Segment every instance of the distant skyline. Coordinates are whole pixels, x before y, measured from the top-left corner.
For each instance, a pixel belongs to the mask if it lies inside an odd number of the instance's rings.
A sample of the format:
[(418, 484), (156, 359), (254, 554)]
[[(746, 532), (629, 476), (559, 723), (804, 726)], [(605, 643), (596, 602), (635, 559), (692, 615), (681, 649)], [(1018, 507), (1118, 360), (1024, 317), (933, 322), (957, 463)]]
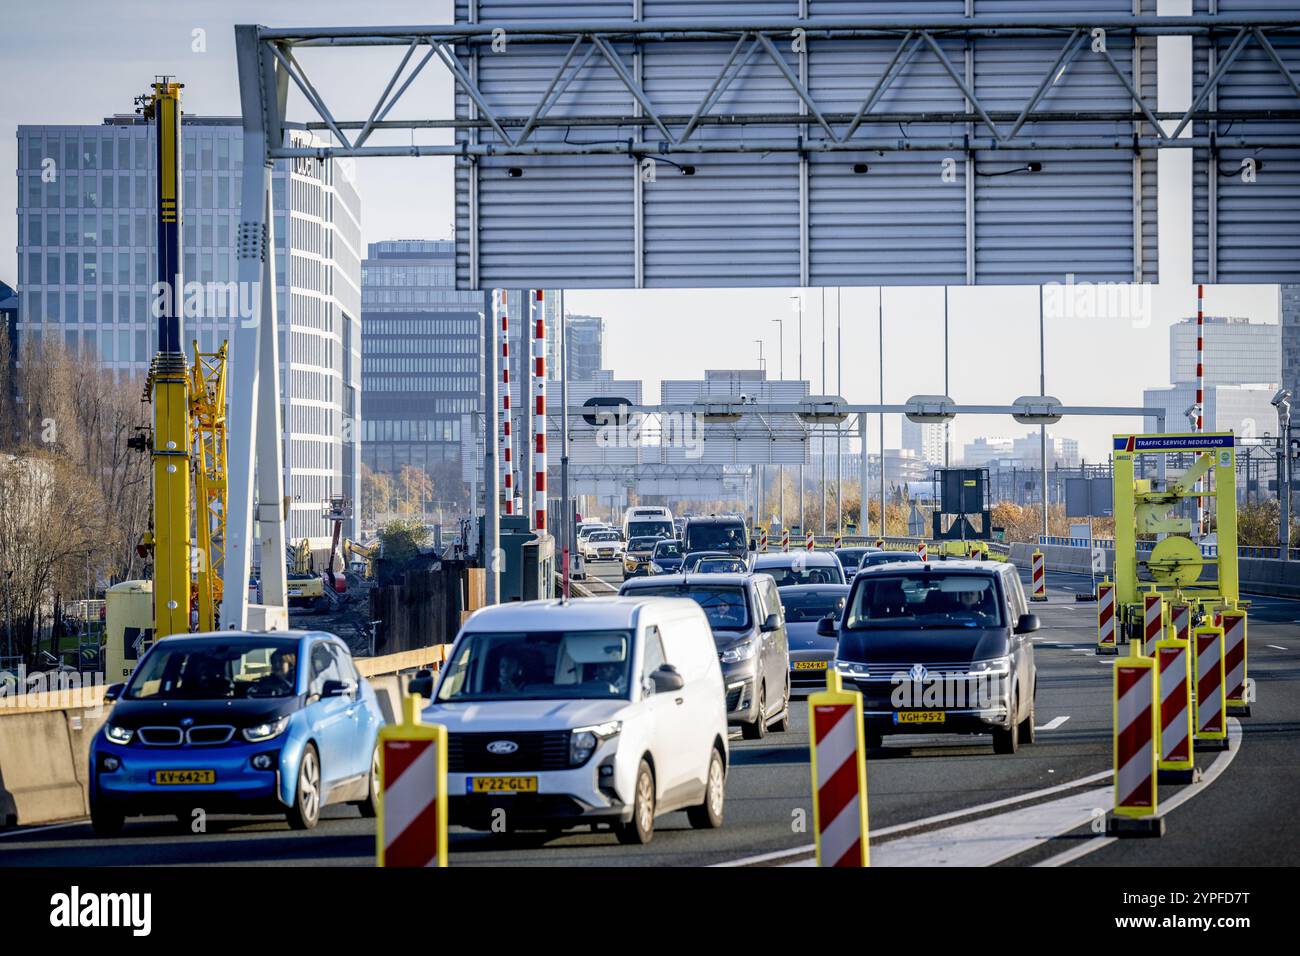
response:
[[(362, 6), (340, 0), (320, 0), (308, 7), (269, 0), (193, 0), (182, 5), (145, 0), (92, 4), (70, 0), (48, 0), (40, 4), (7, 6), (0, 48), (8, 80), (0, 106), (0, 170), (0, 208), (16, 209), (16, 127), (20, 124), (98, 123), (104, 116), (132, 111), (134, 98), (159, 74), (171, 74), (185, 84), (184, 108), (193, 114), (232, 115), (239, 113), (232, 24), (440, 23), (452, 20), (451, 0), (379, 0)], [(698, 377), (707, 368), (756, 367), (761, 337), (770, 376), (780, 373), (776, 318), (784, 319), (785, 378), (797, 374), (797, 312), (791, 310), (790, 289), (569, 292), (568, 310), (606, 318), (606, 363), (619, 377), (643, 378), (654, 401), (660, 379)], [(1140, 406), (1143, 388), (1169, 384), (1168, 330), (1171, 323), (1195, 314), (1195, 287), (1181, 282), (1152, 288), (1149, 313), (1139, 319), (1083, 319), (1069, 309), (1046, 320), (1046, 391), (1068, 403)], [(981, 286), (950, 288), (950, 395), (959, 402), (1004, 403), (1038, 392), (1038, 288)], [(393, 238), (451, 238), (454, 210), (453, 165), (450, 159), (370, 159), (356, 164), (364, 243)], [(900, 402), (914, 394), (943, 392), (943, 289), (891, 288), (885, 290), (885, 401)], [(329, 69), (315, 68), (322, 51), (302, 50), (303, 62), (326, 100), (340, 111), (367, 116), (401, 50), (350, 50)], [(879, 399), (876, 288), (844, 288), (842, 392), (849, 401), (871, 402)], [(815, 391), (836, 391), (835, 290), (827, 290), (828, 372), (823, 386), (821, 371), (821, 290), (807, 290), (804, 328), (804, 370)], [(1206, 312), (1274, 323), (1279, 319), (1277, 286), (1210, 286), (1206, 293)], [(1104, 459), (1110, 433), (1143, 427), (1137, 420), (1066, 420), (1054, 430), (1077, 440), (1087, 461)], [(445, 114), (452, 90), (442, 70), (424, 73), (394, 114), (408, 116), (431, 103)], [(1005, 419), (968, 417), (953, 423), (954, 449), (977, 436), (1019, 433)], [(0, 280), (16, 282), (16, 217), (0, 215)], [(301, 121), (312, 115), (297, 89), (290, 92), (289, 117)], [(900, 426), (896, 415), (886, 422), (886, 446), (898, 447)], [(421, 133), (419, 142), (448, 142), (447, 131)]]

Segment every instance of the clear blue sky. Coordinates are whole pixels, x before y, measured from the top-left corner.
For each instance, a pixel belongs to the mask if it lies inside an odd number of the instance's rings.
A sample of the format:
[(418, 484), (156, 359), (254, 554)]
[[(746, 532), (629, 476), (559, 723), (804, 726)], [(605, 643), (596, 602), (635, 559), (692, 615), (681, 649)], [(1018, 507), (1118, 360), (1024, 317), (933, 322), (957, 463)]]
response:
[[(312, 4), (241, 0), (44, 0), (38, 3), (7, 3), (0, 38), (0, 60), (7, 78), (0, 94), (0, 171), (16, 166), (16, 127), (20, 124), (96, 123), (114, 112), (128, 112), (156, 74), (171, 73), (185, 83), (185, 109), (196, 114), (235, 114), (238, 110), (232, 24), (438, 23), (451, 21), (450, 0), (318, 1)], [(755, 367), (762, 337), (770, 375), (777, 376), (780, 359), (775, 317), (784, 319), (785, 376), (794, 377), (797, 363), (796, 316), (788, 289), (648, 292), (573, 292), (568, 295), (568, 310), (607, 317), (607, 362), (620, 377), (645, 378), (655, 398), (659, 379), (697, 376), (706, 368)], [(1047, 392), (1071, 403), (1140, 405), (1143, 388), (1168, 383), (1168, 326), (1195, 311), (1194, 288), (1160, 288), (1153, 291), (1149, 320), (1056, 318), (1047, 321)], [(959, 402), (1004, 403), (1038, 391), (1037, 289), (980, 287), (950, 289), (950, 394)], [(366, 160), (357, 166), (365, 241), (399, 237), (450, 237), (454, 204), (450, 160)], [(942, 289), (892, 289), (885, 292), (886, 401), (943, 391)], [(402, 51), (389, 49), (340, 53), (329, 70), (319, 66), (321, 51), (304, 51), (303, 63), (337, 114), (367, 115)], [(851, 401), (873, 401), (879, 396), (876, 289), (842, 290), (842, 393)], [(1277, 322), (1277, 287), (1218, 287), (1207, 290), (1207, 312)], [(441, 71), (428, 70), (395, 115), (450, 115), (450, 84)], [(1140, 427), (1133, 421), (1082, 420), (1058, 425), (1060, 433), (1079, 438), (1086, 458), (1105, 457), (1110, 432)], [(821, 290), (809, 290), (804, 312), (804, 370), (821, 392)], [(953, 429), (957, 445), (978, 435), (1014, 435), (1026, 431), (1007, 419), (960, 418)], [(0, 279), (15, 280), (16, 219), (0, 216)], [(828, 290), (828, 391), (835, 391), (835, 290)], [(16, 209), (15, 177), (0, 175), (0, 209)], [(295, 90), (290, 118), (313, 118)], [(886, 444), (898, 443), (897, 420), (887, 423)]]

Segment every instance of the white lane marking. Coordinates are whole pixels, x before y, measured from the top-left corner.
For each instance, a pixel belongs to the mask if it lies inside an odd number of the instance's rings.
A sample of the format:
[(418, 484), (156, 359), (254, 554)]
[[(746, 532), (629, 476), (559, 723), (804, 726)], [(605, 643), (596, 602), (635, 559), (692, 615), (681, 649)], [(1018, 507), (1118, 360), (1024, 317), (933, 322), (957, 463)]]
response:
[(873, 866), (990, 866), (1021, 853), (1091, 821), (1113, 801), (1112, 787), (1092, 789), (1052, 801), (942, 829), (892, 841), (872, 849)]
[(1288, 648), (1282, 646), (1269, 644), (1268, 647), (1279, 650), (1284, 651), (1288, 650)]
[(4, 832), (0, 832), (0, 839), (16, 836), (24, 836), (51, 830), (61, 829), (70, 827), (83, 825), (89, 821), (86, 817), (78, 820), (62, 823), (29, 828), (21, 828)]
[[(1228, 718), (1229, 749), (1217, 755), (1204, 772), (1201, 781), (1186, 786), (1176, 795), (1162, 805), (1156, 815), (1162, 818), (1206, 788), (1222, 775), (1233, 760), (1240, 747), (1242, 736), (1241, 723), (1235, 718)], [(1113, 838), (1097, 837), (1067, 851), (1034, 865), (1044, 867), (1056, 867), (1072, 862), (1113, 842)]]
[(1047, 723), (1036, 727), (1036, 731), (1049, 731), (1057, 729), (1071, 718), (1067, 715), (1065, 716), (1058, 716), (1054, 718)]
[[(1095, 783), (1113, 775), (1113, 770), (1105, 770), (1091, 775), (1039, 790), (917, 820), (880, 829), (872, 829), (870, 836), (875, 839), (909, 831), (995, 809), (1006, 807)], [(760, 863), (814, 852), (814, 846), (809, 844), (797, 848), (775, 851), (711, 865), (715, 867), (730, 867), (754, 865)]]

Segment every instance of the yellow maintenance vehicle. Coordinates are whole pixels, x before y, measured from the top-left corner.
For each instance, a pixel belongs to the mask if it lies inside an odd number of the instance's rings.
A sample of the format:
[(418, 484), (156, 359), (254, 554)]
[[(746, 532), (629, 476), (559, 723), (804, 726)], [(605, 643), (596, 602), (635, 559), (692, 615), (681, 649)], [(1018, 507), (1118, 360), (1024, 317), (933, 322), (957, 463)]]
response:
[[(1238, 570), (1235, 441), (1232, 432), (1176, 434), (1130, 434), (1113, 436), (1113, 509), (1115, 524), (1115, 607), (1125, 638), (1134, 640), (1143, 628), (1144, 594), (1160, 593), (1164, 598), (1165, 627), (1171, 606), (1188, 605), (1196, 619), (1208, 619), (1214, 612), (1241, 607)], [(1192, 462), (1174, 481), (1162, 482), (1136, 477), (1136, 460), (1144, 455), (1163, 456), (1174, 454), (1190, 457)], [(1196, 501), (1200, 507), (1207, 499), (1211, 504), (1217, 544), (1207, 555), (1193, 535), (1195, 519), (1170, 514), (1185, 501)]]
[(290, 605), (305, 606), (316, 606), (324, 601), (324, 583), (321, 574), (315, 571), (312, 551), (309, 539), (304, 538), (295, 544), (291, 543), (286, 548), (287, 594)]

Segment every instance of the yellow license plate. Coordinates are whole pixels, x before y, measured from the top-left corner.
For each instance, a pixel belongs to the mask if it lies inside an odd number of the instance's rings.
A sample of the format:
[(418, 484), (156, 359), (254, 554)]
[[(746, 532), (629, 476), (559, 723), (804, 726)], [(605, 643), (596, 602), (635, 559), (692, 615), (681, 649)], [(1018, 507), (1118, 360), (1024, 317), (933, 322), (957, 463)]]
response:
[(533, 776), (476, 776), (468, 779), (468, 793), (537, 793), (537, 778)]
[(792, 670), (824, 671), (827, 667), (827, 662), (823, 661), (794, 661), (791, 665)]
[(915, 724), (944, 723), (946, 715), (944, 711), (907, 711), (895, 713), (894, 718), (896, 724)]
[(160, 770), (153, 773), (153, 784), (166, 786), (205, 785), (214, 784), (216, 779), (215, 770)]

